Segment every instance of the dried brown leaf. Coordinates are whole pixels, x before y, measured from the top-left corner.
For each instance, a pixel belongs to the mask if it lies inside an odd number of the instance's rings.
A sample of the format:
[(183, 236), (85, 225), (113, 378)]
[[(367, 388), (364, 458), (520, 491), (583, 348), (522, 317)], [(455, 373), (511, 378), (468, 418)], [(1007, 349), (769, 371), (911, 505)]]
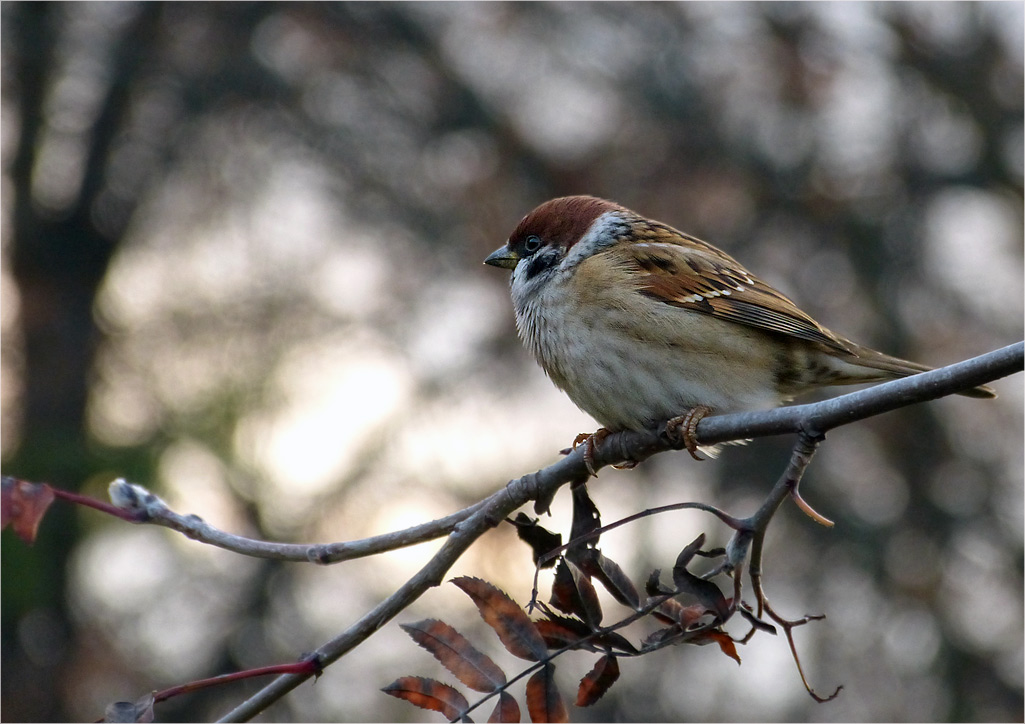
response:
[(653, 612), (653, 616), (662, 623), (674, 624), (684, 631), (699, 621), (705, 614), (715, 615), (715, 611), (710, 611), (701, 603), (685, 606), (674, 599), (668, 599), (661, 604)]
[(693, 643), (700, 645), (714, 642), (718, 644), (723, 653), (736, 661), (740, 665), (741, 661), (734, 642), (732, 638), (726, 633), (720, 630), (711, 630), (702, 632), (693, 638)]
[(459, 577), (451, 581), (471, 597), (484, 621), (495, 630), (504, 646), (512, 653), (521, 658), (532, 661), (538, 661), (544, 658), (547, 652), (544, 640), (535, 628), (534, 623), (518, 604), (502, 591), (486, 581), (471, 577)]
[(680, 645), (684, 644), (705, 645), (712, 643), (718, 643), (724, 652), (739, 662), (739, 657), (736, 652), (736, 648), (732, 639), (720, 629), (710, 629), (707, 624), (684, 629), (679, 625), (673, 625), (657, 630), (643, 640), (642, 645), (644, 650), (659, 648), (666, 645)]
[[(532, 550), (533, 562), (537, 565), (540, 558), (562, 545), (562, 536), (552, 532), (538, 524), (537, 519), (532, 519), (521, 511), (515, 518), (506, 520), (516, 527), (518, 537), (529, 545)], [(549, 568), (555, 565), (557, 558), (551, 558), (541, 565), (542, 568)]]
[(595, 629), (600, 625), (602, 618), (602, 611), (595, 588), (575, 564), (566, 559), (562, 559), (556, 570), (550, 602), (557, 609), (577, 616)]
[[(600, 513), (588, 493), (586, 483), (572, 487), (573, 505), (573, 517), (571, 526), (570, 543), (601, 528)], [(586, 551), (597, 544), (598, 537), (583, 542), (573, 543), (566, 552), (566, 556), (575, 561), (586, 555)]]
[(584, 572), (574, 563), (567, 561), (567, 566), (571, 573), (574, 585), (584, 613), (580, 617), (593, 628), (598, 628), (602, 622), (603, 614), (596, 590)]
[(618, 603), (636, 610), (640, 609), (640, 599), (637, 589), (619, 565), (595, 549), (592, 555), (587, 558), (582, 567), (585, 572), (600, 583), (613, 597)]
[(568, 711), (555, 683), (554, 677), (555, 669), (554, 665), (547, 663), (529, 679), (526, 688), (526, 701), (529, 714), (533, 722), (568, 722)]
[(607, 655), (600, 658), (593, 668), (582, 679), (579, 686), (576, 702), (576, 706), (583, 707), (592, 705), (600, 699), (616, 681), (620, 674), (618, 662), (615, 656)]
[(697, 577), (685, 568), (703, 544), (705, 536), (701, 534), (680, 553), (673, 569), (673, 579), (676, 586), (681, 592), (685, 592), (697, 598), (705, 607), (718, 616), (720, 621), (724, 621), (730, 616), (730, 607), (722, 593), (716, 585), (710, 581)]
[(616, 650), (621, 652), (636, 653), (636, 647), (620, 634), (614, 631), (606, 632), (600, 635), (594, 635), (589, 626), (583, 622), (573, 618), (560, 616), (548, 611), (546, 620), (536, 621), (535, 625), (550, 649), (560, 649), (572, 644), (581, 650), (596, 651), (607, 651)]
[(3, 476), (0, 486), (0, 529), (5, 528), (10, 522), (15, 533), (24, 541), (30, 544), (34, 542), (41, 521), (54, 498), (53, 490), (49, 485), (32, 483), (7, 476)]
[(429, 678), (419, 677), (402, 677), (381, 690), (397, 698), (403, 699), (423, 709), (437, 711), (450, 720), (458, 719), (469, 706), (464, 696), (457, 690), (450, 686)]
[(552, 585), (552, 592), (548, 602), (557, 609), (566, 613), (579, 615), (580, 606), (571, 575), (568, 569), (566, 559), (560, 559)]
[(499, 700), (487, 722), (518, 723), (520, 720), (520, 710), (518, 705), (514, 698), (508, 693), (503, 691), (499, 696)]
[(758, 618), (751, 612), (742, 607), (739, 610), (742, 615), (753, 627), (757, 629), (773, 635), (777, 635), (776, 628), (771, 624)]
[(411, 624), (400, 625), (417, 643), (432, 654), (443, 665), (464, 684), (470, 688), (483, 693), (491, 693), (506, 683), (507, 679), (503, 671), (486, 655), (474, 647), (468, 640), (452, 627), (440, 620), (429, 619)]
[[(574, 619), (550, 616), (549, 620), (542, 620), (534, 622), (535, 626), (549, 649), (561, 649), (568, 645), (576, 644), (591, 633), (589, 628), (582, 622)], [(592, 645), (584, 645), (591, 650), (598, 650)]]
[(665, 628), (658, 629), (643, 639), (642, 644), (642, 651), (658, 648), (668, 643), (671, 644), (682, 643), (683, 634), (678, 627), (673, 626)]
[(676, 566), (686, 566), (694, 556), (699, 552), (705, 541), (705, 533), (700, 533), (698, 537), (681, 551), (676, 562)]

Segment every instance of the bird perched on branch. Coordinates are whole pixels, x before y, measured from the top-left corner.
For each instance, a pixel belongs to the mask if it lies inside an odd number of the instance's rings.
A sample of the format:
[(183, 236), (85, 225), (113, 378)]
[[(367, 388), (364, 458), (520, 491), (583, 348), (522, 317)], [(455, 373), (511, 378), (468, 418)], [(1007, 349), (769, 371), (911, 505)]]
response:
[[(548, 200), (523, 217), (505, 245), (486, 257), (485, 264), (512, 270), (511, 293), (519, 336), (554, 383), (604, 427), (588, 439), (589, 450), (611, 431), (648, 429), (669, 419), (668, 432), (695, 455), (695, 427), (703, 415), (773, 408), (803, 393), (826, 386), (885, 381), (932, 369), (861, 346), (823, 327), (783, 295), (715, 246), (606, 200), (589, 196), (571, 196)], [(960, 394), (988, 399), (996, 395), (989, 387), (977, 387)]]

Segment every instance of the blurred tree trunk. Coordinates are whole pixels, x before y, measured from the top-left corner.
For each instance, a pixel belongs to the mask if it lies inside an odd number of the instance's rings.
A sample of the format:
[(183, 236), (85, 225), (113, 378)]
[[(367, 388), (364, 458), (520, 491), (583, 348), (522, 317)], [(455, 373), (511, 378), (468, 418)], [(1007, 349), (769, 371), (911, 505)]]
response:
[[(58, 34), (64, 6), (54, 3), (21, 3), (9, 16), (18, 48), (14, 78), (19, 94), (19, 140), (11, 171), (14, 192), (12, 266), (20, 301), (19, 319), (24, 352), (20, 430), (21, 444), (4, 463), (5, 472), (21, 477), (53, 483), (67, 489), (79, 488), (100, 463), (89, 444), (86, 421), (89, 384), (100, 333), (93, 316), (95, 298), (131, 213), (106, 214), (102, 230), (98, 224), (96, 211), (103, 189), (107, 161), (128, 110), (132, 82), (140, 67), (141, 56), (155, 33), (160, 6), (143, 4), (113, 50), (112, 77), (89, 137), (77, 198), (62, 210), (43, 209), (33, 198), (33, 182), (47, 122), (47, 99), (56, 79)], [(54, 674), (73, 650), (68, 641), (71, 629), (65, 604), (66, 562), (79, 533), (73, 510), (57, 505), (44, 525), (49, 531), (33, 549), (13, 545), (4, 552), (3, 578), (26, 580), (15, 574), (29, 566), (35, 590), (3, 585), (3, 682), (4, 720), (68, 720), (62, 705), (65, 697), (49, 688), (61, 680)], [(27, 652), (17, 642), (6, 640), (29, 621), (48, 628), (49, 651)], [(27, 705), (13, 712), (7, 709), (14, 702)]]

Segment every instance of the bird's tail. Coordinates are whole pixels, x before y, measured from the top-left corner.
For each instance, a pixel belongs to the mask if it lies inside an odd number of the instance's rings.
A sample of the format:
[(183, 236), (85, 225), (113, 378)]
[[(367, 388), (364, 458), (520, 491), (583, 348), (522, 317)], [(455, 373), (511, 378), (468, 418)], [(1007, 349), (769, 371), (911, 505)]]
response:
[[(849, 344), (849, 350), (855, 359), (847, 361), (847, 364), (862, 368), (865, 373), (863, 379), (852, 379), (851, 383), (878, 381), (906, 377), (918, 373), (930, 371), (934, 368), (914, 362), (894, 357), (860, 345), (843, 340)], [(988, 386), (983, 385), (956, 393), (971, 398), (989, 399), (997, 397), (996, 392)], [(883, 374), (872, 374), (871, 371), (877, 371)]]

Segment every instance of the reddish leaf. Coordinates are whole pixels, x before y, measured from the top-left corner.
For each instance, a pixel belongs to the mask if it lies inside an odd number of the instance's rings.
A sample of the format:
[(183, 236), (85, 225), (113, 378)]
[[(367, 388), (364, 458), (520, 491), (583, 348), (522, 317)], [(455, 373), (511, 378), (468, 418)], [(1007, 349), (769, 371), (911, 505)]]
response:
[(454, 629), (442, 621), (429, 619), (411, 624), (400, 625), (417, 643), (432, 654), (443, 665), (464, 684), (474, 690), (486, 693), (490, 693), (506, 683), (506, 675), (489, 657), (478, 650), (464, 637)]
[(602, 657), (581, 681), (578, 690), (576, 706), (581, 707), (590, 706), (599, 700), (617, 680), (620, 674), (618, 662), (615, 656), (607, 655)]
[[(556, 620), (543, 620), (534, 622), (535, 626), (549, 649), (560, 649), (568, 645), (577, 643), (591, 633), (588, 627), (582, 622), (572, 619), (560, 617)], [(597, 650), (592, 646), (587, 646), (592, 650)]]
[(555, 666), (549, 663), (545, 665), (530, 678), (526, 687), (526, 701), (529, 714), (533, 722), (568, 722), (568, 712), (554, 681)]
[(13, 524), (13, 530), (21, 539), (30, 544), (34, 542), (40, 522), (54, 498), (54, 493), (49, 485), (31, 483), (3, 475), (0, 485), (0, 528), (6, 528), (9, 523)]
[(601, 635), (595, 639), (595, 643), (597, 643), (607, 651), (617, 650), (628, 653), (636, 653), (637, 649), (630, 641), (620, 634), (612, 631)]
[(583, 614), (581, 618), (593, 628), (599, 627), (603, 617), (602, 611), (597, 593), (593, 585), (588, 578), (575, 563), (567, 562), (567, 566), (572, 574), (573, 581), (583, 609)]
[[(573, 516), (570, 535), (570, 543), (598, 529), (601, 525), (600, 514), (596, 506), (589, 496), (585, 483), (572, 488), (573, 508)], [(573, 543), (566, 552), (566, 556), (573, 560), (577, 560), (586, 554), (587, 550), (597, 545), (598, 537), (583, 542)]]
[(461, 693), (452, 687), (429, 678), (417, 677), (402, 677), (383, 689), (385, 693), (407, 701), (423, 709), (438, 711), (451, 720), (458, 719), (469, 706), (467, 701)]
[(587, 558), (582, 569), (590, 576), (598, 580), (618, 603), (636, 610), (640, 608), (640, 599), (637, 589), (619, 565), (596, 550)]
[(581, 572), (577, 566), (566, 559), (562, 559), (557, 567), (552, 590), (551, 604), (565, 613), (574, 614), (587, 623), (593, 628), (597, 628), (601, 623), (602, 613), (597, 594), (593, 586)]
[[(594, 636), (592, 630), (583, 622), (573, 618), (558, 616), (550, 611), (546, 613), (548, 620), (536, 621), (535, 625), (549, 649), (561, 649), (568, 645), (580, 644), (576, 648), (589, 651), (616, 650), (632, 653), (636, 653), (636, 648), (623, 636), (613, 631)], [(584, 639), (590, 637), (586, 643), (579, 643)]]
[(520, 720), (520, 710), (518, 705), (514, 698), (506, 692), (503, 691), (499, 696), (499, 700), (488, 721), (489, 722), (501, 722), (518, 723)]
[(518, 604), (506, 594), (486, 581), (470, 577), (459, 577), (451, 581), (471, 597), (484, 621), (495, 630), (504, 646), (512, 653), (521, 658), (532, 661), (538, 661), (544, 658), (547, 652), (544, 640), (535, 628), (534, 623)]
[(684, 606), (674, 599), (668, 599), (653, 611), (653, 616), (662, 623), (674, 624), (685, 630), (697, 622), (706, 614), (715, 615), (715, 611), (710, 611), (701, 603)]
[(555, 572), (555, 576), (552, 586), (552, 592), (548, 602), (557, 609), (566, 613), (579, 615), (580, 606), (578, 596), (573, 585), (572, 576), (568, 569), (566, 559), (560, 559)]
[(710, 630), (702, 632), (693, 638), (693, 643), (700, 645), (704, 645), (713, 642), (717, 643), (724, 654), (735, 660), (740, 665), (741, 661), (734, 642), (732, 638), (726, 633), (720, 630)]

